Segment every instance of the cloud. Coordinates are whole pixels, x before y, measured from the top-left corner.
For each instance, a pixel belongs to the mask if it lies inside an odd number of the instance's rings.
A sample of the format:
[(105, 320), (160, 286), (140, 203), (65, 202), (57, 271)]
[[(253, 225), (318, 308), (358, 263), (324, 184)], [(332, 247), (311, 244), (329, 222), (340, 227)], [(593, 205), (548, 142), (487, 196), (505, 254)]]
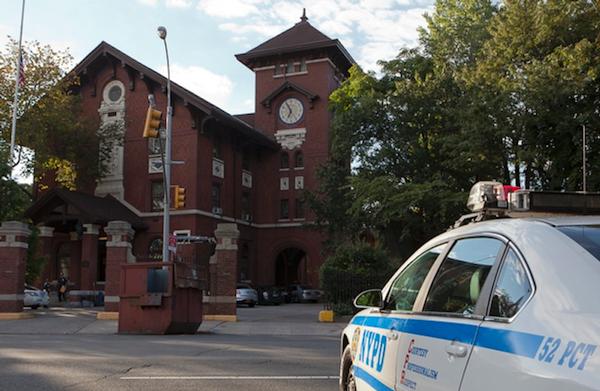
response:
[[(220, 107), (226, 107), (232, 94), (234, 85), (232, 81), (227, 76), (218, 74), (204, 68), (197, 66), (186, 66), (178, 64), (171, 64), (171, 77), (173, 81), (188, 89), (202, 98)], [(159, 67), (159, 72), (166, 76), (166, 65)]]
[(250, 15), (259, 13), (258, 9), (255, 5), (256, 1), (232, 0), (223, 1), (221, 0), (200, 0), (197, 6), (197, 9), (209, 15), (224, 18), (237, 18), (246, 17)]
[(219, 25), (219, 29), (226, 31), (233, 32), (238, 38), (240, 34), (256, 33), (264, 37), (270, 37), (278, 34), (282, 31), (286, 29), (286, 27), (282, 25), (271, 25), (264, 23), (251, 24), (235, 23), (224, 23)]
[(188, 8), (192, 6), (192, 1), (190, 0), (166, 0), (166, 6), (169, 8)]
[(0, 46), (4, 46), (8, 41), (8, 37), (11, 33), (11, 30), (8, 26), (0, 24)]
[(158, 3), (158, 0), (137, 0), (137, 2), (143, 5), (155, 7)]
[[(329, 37), (340, 39), (348, 48), (352, 48), (352, 54), (363, 67), (370, 70), (378, 70), (377, 60), (388, 60), (395, 57), (402, 47), (415, 47), (418, 43), (418, 28), (425, 25), (423, 13), (432, 11), (434, 0), (312, 0), (306, 11), (310, 23)], [(203, 13), (221, 19), (219, 29), (232, 33), (232, 42), (248, 44), (253, 47), (289, 28), (299, 21), (304, 3), (299, 0), (269, 0), (262, 2), (258, 0), (200, 0), (197, 7)]]

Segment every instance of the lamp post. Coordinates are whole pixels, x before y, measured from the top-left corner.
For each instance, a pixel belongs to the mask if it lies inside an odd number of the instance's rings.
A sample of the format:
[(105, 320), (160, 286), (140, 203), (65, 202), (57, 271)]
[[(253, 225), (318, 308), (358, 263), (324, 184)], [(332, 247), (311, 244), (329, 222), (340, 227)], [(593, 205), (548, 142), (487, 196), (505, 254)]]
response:
[(170, 69), (168, 49), (166, 39), (167, 35), (167, 31), (165, 27), (159, 26), (157, 30), (159, 36), (163, 41), (165, 49), (167, 68), (167, 108), (165, 146), (165, 160), (163, 165), (164, 183), (164, 200), (163, 233), (163, 243), (162, 254), (163, 262), (168, 262), (169, 260), (170, 217), (169, 213), (170, 203), (170, 196), (171, 168), (172, 158), (171, 154), (172, 126), (171, 88), (170, 85)]

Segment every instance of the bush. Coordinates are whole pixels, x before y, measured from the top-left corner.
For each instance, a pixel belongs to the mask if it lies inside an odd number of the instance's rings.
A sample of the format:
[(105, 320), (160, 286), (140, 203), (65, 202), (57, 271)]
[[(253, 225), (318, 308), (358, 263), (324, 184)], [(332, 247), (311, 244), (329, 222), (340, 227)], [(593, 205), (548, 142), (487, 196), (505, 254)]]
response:
[(360, 243), (339, 245), (331, 256), (327, 258), (320, 271), (321, 286), (325, 293), (327, 301), (332, 304), (334, 311), (339, 314), (343, 312), (350, 312), (352, 301), (357, 294), (368, 289), (382, 288), (396, 269), (395, 264), (383, 249), (362, 242)]

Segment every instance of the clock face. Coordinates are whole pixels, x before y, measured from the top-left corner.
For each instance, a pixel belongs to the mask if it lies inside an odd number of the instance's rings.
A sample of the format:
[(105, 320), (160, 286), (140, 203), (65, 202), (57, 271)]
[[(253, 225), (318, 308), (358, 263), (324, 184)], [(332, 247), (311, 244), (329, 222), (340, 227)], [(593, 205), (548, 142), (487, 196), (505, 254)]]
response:
[(281, 105), (279, 109), (279, 116), (282, 122), (289, 124), (293, 124), (299, 121), (302, 117), (304, 108), (300, 100), (293, 98), (287, 98)]

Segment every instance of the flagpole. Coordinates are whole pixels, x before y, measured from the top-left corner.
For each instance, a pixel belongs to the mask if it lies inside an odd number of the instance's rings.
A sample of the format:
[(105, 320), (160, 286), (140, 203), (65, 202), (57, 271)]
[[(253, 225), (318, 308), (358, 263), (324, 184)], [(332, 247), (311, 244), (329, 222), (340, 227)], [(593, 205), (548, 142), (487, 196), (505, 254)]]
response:
[(12, 179), (12, 172), (14, 167), (13, 162), (13, 157), (15, 146), (16, 130), (17, 114), (17, 110), (19, 91), (19, 84), (20, 74), (22, 62), (22, 50), (21, 52), (23, 30), (24, 14), (25, 4), (25, 0), (22, 0), (22, 7), (20, 29), (18, 48), (18, 52), (16, 72), (15, 77), (15, 92), (13, 108), (12, 126), (11, 133), (10, 149), (8, 161), (10, 169), (10, 176)]

